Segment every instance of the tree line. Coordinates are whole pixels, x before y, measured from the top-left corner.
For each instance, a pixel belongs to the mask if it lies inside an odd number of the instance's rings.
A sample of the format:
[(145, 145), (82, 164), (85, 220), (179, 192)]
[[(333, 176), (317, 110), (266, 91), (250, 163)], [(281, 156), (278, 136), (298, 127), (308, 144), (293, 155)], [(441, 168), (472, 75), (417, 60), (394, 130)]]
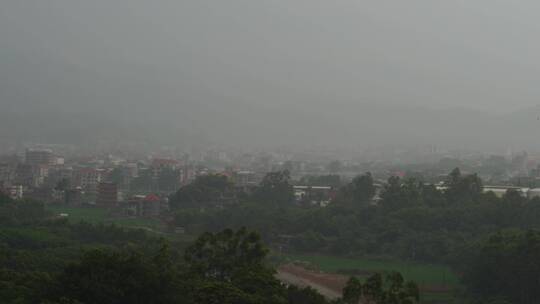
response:
[[(492, 301), (497, 296), (512, 303), (532, 303), (533, 289), (540, 290), (535, 267), (524, 266), (540, 257), (540, 253), (529, 249), (528, 256), (500, 245), (497, 250), (483, 251), (485, 247), (492, 246), (493, 235), (501, 234), (508, 238), (502, 238), (502, 244), (524, 240), (522, 246), (535, 246), (527, 235), (536, 235), (540, 225), (540, 198), (526, 198), (514, 190), (510, 190), (501, 198), (490, 192), (484, 193), (482, 180), (475, 174), (463, 174), (457, 168), (450, 172), (441, 186), (425, 183), (418, 177), (390, 177), (380, 192), (376, 191), (372, 175), (368, 173), (359, 176), (340, 188), (333, 202), (325, 208), (294, 204), (292, 182), (287, 172), (276, 172), (269, 174), (259, 186), (237, 203), (226, 207), (214, 208), (203, 201), (190, 201), (196, 208), (192, 208), (176, 195), (171, 199), (175, 214), (175, 225), (185, 227), (188, 232), (217, 231), (227, 227), (247, 226), (260, 232), (266, 242), (285, 251), (337, 255), (351, 257), (386, 257), (418, 262), (443, 263), (451, 266), (461, 275), (467, 297), (483, 301)], [(505, 268), (493, 268), (502, 257), (496, 254), (506, 254), (507, 259), (517, 261)], [(519, 289), (522, 296), (516, 297), (512, 284), (523, 286), (535, 286), (528, 290)], [(489, 274), (499, 270), (500, 277)], [(514, 278), (511, 284), (505, 277)], [(499, 278), (500, 285), (496, 285), (495, 278)]]

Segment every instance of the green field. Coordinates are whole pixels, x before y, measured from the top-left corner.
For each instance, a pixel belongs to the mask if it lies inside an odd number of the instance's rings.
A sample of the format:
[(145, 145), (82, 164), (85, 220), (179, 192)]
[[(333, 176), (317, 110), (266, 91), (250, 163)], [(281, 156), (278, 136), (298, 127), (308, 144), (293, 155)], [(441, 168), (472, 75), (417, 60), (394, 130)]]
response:
[(135, 218), (113, 217), (110, 216), (108, 210), (102, 208), (90, 207), (78, 207), (56, 206), (47, 206), (47, 209), (54, 214), (58, 214), (63, 213), (68, 214), (68, 220), (71, 222), (77, 222), (84, 221), (92, 223), (96, 223), (115, 224), (126, 227), (160, 230), (164, 228), (162, 223), (158, 219)]
[(299, 261), (306, 262), (317, 267), (324, 272), (337, 273), (354, 274), (354, 271), (369, 272), (382, 272), (399, 271), (406, 279), (415, 281), (421, 285), (428, 285), (447, 286), (452, 287), (458, 285), (458, 278), (448, 267), (440, 265), (425, 264), (391, 260), (380, 260), (365, 258), (346, 258), (317, 255), (288, 255), (284, 256), (287, 261)]
[(412, 280), (428, 289), (433, 288), (440, 289), (437, 291), (423, 291), (421, 297), (421, 303), (451, 303), (453, 298), (453, 291), (458, 285), (458, 278), (456, 274), (452, 272), (450, 268), (442, 265), (415, 263), (403, 261), (366, 258), (344, 258), (331, 256), (315, 255), (303, 255), (289, 254), (278, 258), (283, 262), (296, 262), (305, 263), (318, 269), (328, 273), (341, 273), (347, 275), (354, 275), (362, 278), (366, 277), (368, 272), (384, 272), (396, 271), (400, 272), (406, 280)]

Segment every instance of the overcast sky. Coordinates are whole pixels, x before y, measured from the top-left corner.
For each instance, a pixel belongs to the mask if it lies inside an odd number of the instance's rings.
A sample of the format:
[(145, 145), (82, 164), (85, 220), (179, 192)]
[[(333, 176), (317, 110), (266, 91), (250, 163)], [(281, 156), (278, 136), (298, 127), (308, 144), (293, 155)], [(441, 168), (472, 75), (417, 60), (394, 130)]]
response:
[(37, 110), (62, 107), (66, 111), (88, 111), (170, 118), (179, 115), (194, 122), (214, 107), (271, 109), (316, 107), (330, 110), (338, 105), (345, 111), (354, 111), (359, 104), (428, 106), (434, 108), (463, 107), (498, 113), (511, 112), (540, 103), (540, 21), (538, 17), (540, 2), (531, 0), (423, 0), (392, 1), (328, 0), (159, 0), (155, 1), (139, 0), (1, 0), (0, 5), (0, 105), (5, 108), (25, 105)]

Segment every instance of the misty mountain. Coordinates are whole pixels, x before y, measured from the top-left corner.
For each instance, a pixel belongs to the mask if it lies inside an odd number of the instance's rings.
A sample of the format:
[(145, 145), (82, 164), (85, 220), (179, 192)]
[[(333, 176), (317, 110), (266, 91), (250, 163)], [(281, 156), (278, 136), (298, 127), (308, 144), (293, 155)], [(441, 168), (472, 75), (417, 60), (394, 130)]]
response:
[(290, 107), (278, 105), (258, 106), (251, 103), (216, 102), (212, 103), (194, 103), (184, 106), (188, 110), (161, 117), (113, 111), (105, 112), (92, 111), (82, 112), (50, 109), (46, 110), (34, 107), (13, 109), (0, 112), (0, 137), (2, 141), (28, 141), (70, 143), (77, 144), (96, 141), (138, 141), (174, 145), (207, 143), (230, 146), (251, 147), (285, 146), (304, 147), (314, 147), (365, 148), (385, 146), (408, 147), (420, 145), (434, 145), (450, 148), (491, 149), (505, 149), (510, 147), (516, 149), (537, 148), (538, 144), (533, 139), (533, 132), (540, 127), (540, 107), (535, 107), (503, 115), (487, 114), (480, 111), (458, 108), (442, 110), (424, 107), (388, 106), (369, 104), (334, 103), (330, 104), (314, 103), (307, 107)]
[(537, 2), (528, 0), (520, 4), (488, 1), (435, 3), (417, 0), (389, 3), (382, 1), (224, 1), (166, 1), (157, 5), (142, 1), (55, 1), (3, 1), (0, 11), (0, 135), (2, 142), (24, 141), (89, 143), (102, 140), (189, 144), (198, 143), (253, 147), (280, 145), (309, 147), (321, 146), (358, 148), (393, 145), (401, 146), (434, 145), (453, 148), (504, 149), (537, 148), (532, 136), (538, 127), (537, 108), (528, 108), (538, 102), (537, 78), (539, 67), (536, 56), (539, 52)]

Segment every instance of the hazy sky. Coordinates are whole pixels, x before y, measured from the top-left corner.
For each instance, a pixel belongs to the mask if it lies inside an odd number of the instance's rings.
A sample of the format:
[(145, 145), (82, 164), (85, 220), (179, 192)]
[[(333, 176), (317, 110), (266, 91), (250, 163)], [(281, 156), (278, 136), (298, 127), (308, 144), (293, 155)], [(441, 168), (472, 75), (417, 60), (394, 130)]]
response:
[(320, 110), (340, 108), (345, 112), (357, 110), (356, 104), (411, 105), (439, 108), (465, 107), (494, 112), (509, 112), (540, 103), (540, 40), (539, 1), (463, 0), (354, 1), (350, 0), (172, 0), (168, 1), (126, 0), (1, 0), (0, 5), (0, 105), (5, 108), (26, 106), (35, 109), (56, 109), (63, 106), (64, 111), (87, 111), (128, 117), (132, 115), (172, 119), (177, 116), (193, 124), (210, 112), (218, 118), (224, 108), (233, 112), (238, 108), (247, 113), (251, 107), (260, 111), (279, 111), (284, 108), (302, 109), (313, 106)]

